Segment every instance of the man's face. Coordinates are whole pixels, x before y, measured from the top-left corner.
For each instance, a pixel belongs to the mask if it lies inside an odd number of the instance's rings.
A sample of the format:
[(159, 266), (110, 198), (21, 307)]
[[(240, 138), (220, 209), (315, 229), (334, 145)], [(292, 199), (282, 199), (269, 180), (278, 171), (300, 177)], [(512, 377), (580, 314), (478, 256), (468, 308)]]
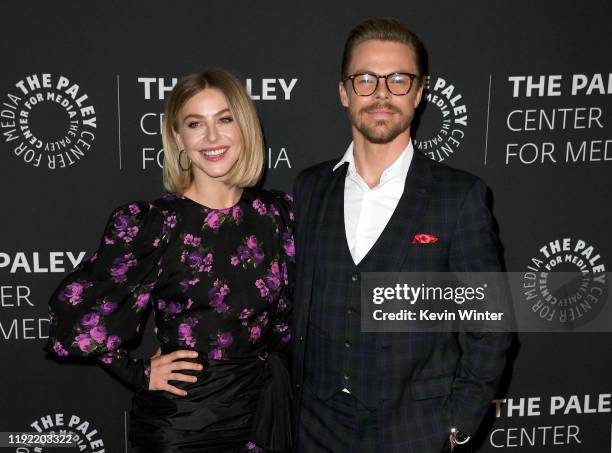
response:
[[(359, 96), (354, 92), (350, 80), (340, 83), (339, 88), (342, 105), (347, 108), (350, 120), (354, 128), (370, 143), (383, 144), (391, 142), (402, 133), (409, 130), (416, 108), (421, 100), (422, 90), (421, 79), (415, 79), (412, 88), (408, 94), (401, 96), (392, 95), (387, 88), (384, 79), (379, 79), (377, 90), (371, 96)], [(370, 40), (360, 44), (354, 49), (348, 68), (348, 75), (364, 72), (384, 75), (396, 72), (405, 72), (420, 75), (418, 71), (414, 51), (408, 45), (397, 42)]]

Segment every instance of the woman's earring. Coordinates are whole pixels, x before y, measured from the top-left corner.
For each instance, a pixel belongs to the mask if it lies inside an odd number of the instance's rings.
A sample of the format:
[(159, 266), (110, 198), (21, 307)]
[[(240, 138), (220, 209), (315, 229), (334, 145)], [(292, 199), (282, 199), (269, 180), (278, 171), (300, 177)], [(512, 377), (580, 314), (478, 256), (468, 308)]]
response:
[(180, 151), (178, 157), (178, 164), (182, 171), (190, 171), (192, 166), (192, 161), (188, 159), (189, 160), (189, 164), (187, 168), (184, 168), (181, 163), (181, 155), (185, 152), (184, 149)]

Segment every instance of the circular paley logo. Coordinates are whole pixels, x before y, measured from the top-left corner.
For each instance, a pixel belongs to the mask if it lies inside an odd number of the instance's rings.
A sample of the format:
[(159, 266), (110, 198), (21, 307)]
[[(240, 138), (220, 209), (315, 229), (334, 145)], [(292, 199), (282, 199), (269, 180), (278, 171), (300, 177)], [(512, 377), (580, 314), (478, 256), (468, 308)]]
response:
[(20, 433), (16, 433), (12, 443), (16, 445), (15, 453), (36, 453), (46, 451), (55, 451), (59, 448), (68, 452), (75, 451), (97, 453), (105, 450), (105, 445), (98, 430), (87, 420), (75, 414), (51, 413), (40, 417), (32, 422), (27, 430)]
[(29, 75), (15, 83), (13, 89), (6, 93), (0, 107), (0, 132), (5, 145), (9, 147), (10, 152), (23, 162), (36, 167), (43, 167), (53, 170), (74, 165), (87, 155), (95, 141), (97, 124), (96, 111), (89, 98), (79, 84), (65, 76), (43, 73)]
[(452, 156), (459, 148), (465, 136), (468, 122), (468, 115), (467, 108), (462, 95), (458, 91), (454, 84), (441, 77), (427, 76), (425, 82), (425, 86), (421, 103), (425, 103), (424, 110), (420, 116), (419, 121), (413, 141), (415, 147), (432, 159), (441, 162)]
[(586, 324), (594, 319), (604, 306), (608, 292), (608, 284), (605, 264), (594, 246), (581, 239), (565, 238), (551, 241), (540, 248), (538, 254), (532, 258), (523, 277), (522, 288), (523, 298), (535, 316), (550, 327), (569, 330)]

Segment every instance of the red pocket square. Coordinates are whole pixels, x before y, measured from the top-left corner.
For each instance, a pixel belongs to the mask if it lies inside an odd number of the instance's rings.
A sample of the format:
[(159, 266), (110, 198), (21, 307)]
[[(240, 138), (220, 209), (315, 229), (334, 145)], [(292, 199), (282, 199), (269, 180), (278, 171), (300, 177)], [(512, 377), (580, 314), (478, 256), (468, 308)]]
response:
[(413, 244), (420, 243), (434, 243), (438, 242), (438, 237), (433, 235), (427, 234), (415, 234), (415, 235), (412, 241)]

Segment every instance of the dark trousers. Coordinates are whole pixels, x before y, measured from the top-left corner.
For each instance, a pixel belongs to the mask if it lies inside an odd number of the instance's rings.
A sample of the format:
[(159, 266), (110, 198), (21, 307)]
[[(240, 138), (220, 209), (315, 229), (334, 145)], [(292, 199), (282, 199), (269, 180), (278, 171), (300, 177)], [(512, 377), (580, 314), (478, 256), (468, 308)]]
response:
[[(336, 392), (329, 400), (322, 400), (315, 395), (306, 382), (303, 391), (298, 438), (293, 449), (293, 453), (381, 453), (381, 432), (378, 419), (378, 410), (370, 410), (352, 395), (341, 391)], [(471, 441), (468, 445), (456, 447), (452, 453), (472, 453)], [(446, 442), (442, 447), (439, 453), (450, 453), (450, 443)]]
[(302, 398), (302, 403), (297, 443), (294, 447), (294, 453), (380, 453), (380, 435), (377, 410), (371, 411), (352, 395), (339, 390), (329, 399), (325, 401), (318, 398), (305, 383)]

